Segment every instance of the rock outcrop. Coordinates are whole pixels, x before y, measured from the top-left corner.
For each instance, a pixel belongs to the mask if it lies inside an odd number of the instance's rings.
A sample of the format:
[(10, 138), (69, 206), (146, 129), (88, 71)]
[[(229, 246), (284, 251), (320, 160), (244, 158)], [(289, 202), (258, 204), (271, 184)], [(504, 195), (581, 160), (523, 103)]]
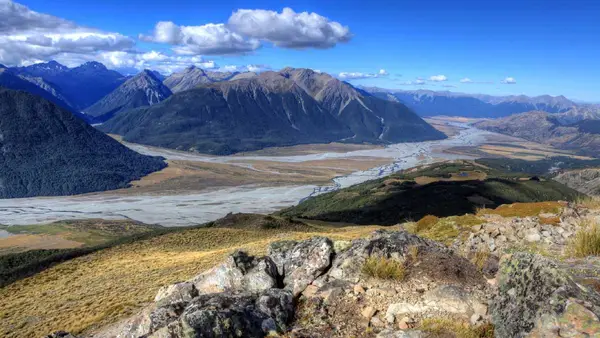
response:
[(569, 274), (552, 261), (537, 255), (526, 253), (517, 253), (502, 260), (498, 280), (498, 293), (491, 303), (490, 312), (495, 328), (496, 336), (500, 338), (518, 337), (600, 337), (600, 295), (594, 290), (577, 284)]
[[(474, 330), (488, 328), (491, 321), (496, 326), (496, 337), (592, 337), (600, 335), (600, 297), (595, 290), (596, 284), (590, 285), (572, 277), (570, 271), (548, 259), (533, 254), (519, 253), (503, 257), (494, 283), (489, 283), (475, 265), (442, 244), (402, 231), (375, 231), (370, 238), (337, 242), (321, 237), (300, 241), (279, 241), (271, 244), (266, 257), (253, 257), (242, 251), (237, 251), (230, 255), (223, 264), (202, 273), (190, 280), (163, 287), (158, 292), (153, 303), (138, 314), (112, 327), (93, 333), (93, 338), (257, 337), (280, 334), (292, 337), (355, 337), (406, 338), (431, 337), (423, 323), (428, 320), (440, 318), (463, 327), (468, 324)], [(385, 269), (402, 269), (402, 274), (377, 275), (369, 272), (365, 266), (394, 261)], [(48, 338), (75, 338), (66, 333), (58, 332)], [(578, 267), (594, 267), (600, 261), (587, 261)], [(596, 283), (585, 272), (585, 281)]]

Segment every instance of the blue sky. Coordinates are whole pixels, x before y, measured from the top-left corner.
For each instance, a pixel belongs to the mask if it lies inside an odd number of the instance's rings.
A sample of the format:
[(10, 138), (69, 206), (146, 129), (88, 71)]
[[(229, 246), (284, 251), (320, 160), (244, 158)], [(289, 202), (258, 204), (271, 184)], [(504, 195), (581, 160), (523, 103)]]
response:
[[(350, 81), (355, 84), (374, 85), (387, 88), (445, 90), (492, 94), (563, 95), (573, 99), (598, 102), (600, 97), (600, 2), (589, 0), (557, 1), (550, 0), (464, 1), (285, 1), (224, 1), (210, 2), (193, 0), (150, 1), (130, 0), (78, 1), (74, 0), (20, 0), (19, 3), (34, 11), (73, 21), (79, 25), (133, 37), (137, 51), (157, 50), (166, 54), (172, 53), (172, 45), (137, 40), (139, 33), (151, 35), (158, 21), (170, 21), (181, 26), (199, 26), (211, 23), (226, 23), (233, 12), (239, 9), (261, 9), (281, 12), (284, 7), (291, 7), (296, 13), (313, 12), (349, 28), (353, 38), (324, 49), (313, 48), (299, 49), (275, 47), (270, 41), (263, 41), (260, 48), (238, 55), (202, 55), (203, 60), (213, 60), (218, 65), (264, 65), (277, 69), (287, 66), (307, 67), (335, 74), (347, 72), (376, 74), (382, 68), (389, 75)], [(430, 77), (444, 75), (448, 80), (439, 82), (429, 81)], [(514, 79), (514, 85), (500, 82), (510, 77)], [(472, 83), (460, 83), (463, 78), (471, 79)]]

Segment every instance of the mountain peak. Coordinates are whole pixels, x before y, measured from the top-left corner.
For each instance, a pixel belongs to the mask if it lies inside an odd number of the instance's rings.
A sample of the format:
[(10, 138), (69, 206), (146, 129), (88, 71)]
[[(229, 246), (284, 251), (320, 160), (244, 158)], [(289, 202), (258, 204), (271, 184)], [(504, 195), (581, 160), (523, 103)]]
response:
[(3, 69), (8, 68), (2, 64), (0, 64), (0, 69)]
[(107, 69), (105, 65), (99, 62), (94, 61), (90, 61), (88, 62), (87, 62), (78, 67), (79, 68), (90, 68), (94, 69), (105, 70)]

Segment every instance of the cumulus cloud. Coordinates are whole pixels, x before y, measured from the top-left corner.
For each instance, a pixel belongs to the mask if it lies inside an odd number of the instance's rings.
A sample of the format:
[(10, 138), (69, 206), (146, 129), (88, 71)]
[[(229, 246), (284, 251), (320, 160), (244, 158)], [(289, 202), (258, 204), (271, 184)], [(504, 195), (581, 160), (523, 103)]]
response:
[(316, 13), (303, 12), (299, 13), (290, 8), (284, 8), (281, 13), (275, 11), (255, 9), (241, 9), (233, 13), (228, 21), (228, 26), (236, 32), (251, 38), (268, 41), (279, 47), (300, 49), (307, 48), (317, 48), (321, 49), (333, 47), (339, 43), (348, 42), (352, 36), (349, 28)]
[(515, 84), (517, 83), (515, 79), (512, 77), (506, 77), (505, 79), (501, 81), (501, 83), (506, 84)]
[(87, 27), (80, 26), (73, 22), (64, 19), (33, 11), (27, 7), (9, 0), (0, 0), (0, 62), (10, 65), (23, 65), (50, 59), (60, 54), (89, 54), (110, 51), (117, 51), (130, 50), (135, 44), (134, 40), (118, 33), (107, 32)]
[(381, 69), (376, 73), (372, 73), (352, 72), (342, 72), (338, 74), (338, 78), (339, 78), (343, 80), (357, 80), (361, 79), (378, 78), (385, 77), (389, 75), (389, 74), (385, 69)]
[(152, 35), (140, 35), (140, 39), (144, 41), (169, 44), (176, 46), (172, 49), (178, 54), (183, 55), (196, 55), (200, 54), (209, 55), (216, 55), (237, 54), (249, 52), (259, 49), (261, 45), (257, 39), (245, 37), (231, 30), (224, 24), (208, 24), (200, 26), (179, 26), (172, 22), (158, 22), (155, 27)]
[(215, 69), (219, 67), (214, 61), (205, 59), (199, 56), (191, 56), (169, 55), (157, 51), (143, 52), (131, 52), (116, 51), (112, 52), (104, 52), (91, 55), (79, 54), (64, 54), (56, 56), (57, 61), (69, 67), (73, 67), (89, 61), (97, 61), (102, 63), (109, 68), (118, 70), (124, 73), (135, 73), (144, 69), (150, 69), (155, 70), (163, 74), (169, 74), (180, 71), (192, 65), (205, 69)]
[(448, 80), (446, 76), (444, 75), (434, 75), (429, 78), (430, 81), (435, 82), (443, 82)]
[(421, 78), (417, 78), (417, 79), (410, 81), (402, 82), (398, 83), (401, 85), (414, 86), (419, 86), (427, 84), (425, 80)]
[(256, 72), (256, 73), (264, 71), (271, 70), (271, 67), (266, 65), (261, 65), (251, 64), (249, 65), (242, 66), (234, 65), (229, 65), (223, 66), (218, 69), (219, 71), (230, 72)]
[(475, 81), (469, 78), (464, 78), (460, 80), (460, 83), (467, 84), (492, 84), (495, 82), (491, 81)]

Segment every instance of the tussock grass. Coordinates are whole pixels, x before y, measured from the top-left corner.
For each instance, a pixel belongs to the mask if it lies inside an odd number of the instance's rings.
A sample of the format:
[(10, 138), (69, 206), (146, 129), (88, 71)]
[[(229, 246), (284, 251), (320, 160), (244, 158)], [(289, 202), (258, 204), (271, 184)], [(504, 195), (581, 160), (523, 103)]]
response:
[(485, 264), (489, 258), (490, 256), (490, 252), (486, 250), (481, 250), (483, 251), (478, 251), (474, 252), (471, 258), (471, 262), (481, 270), (482, 270)]
[(494, 338), (494, 330), (493, 325), (487, 324), (477, 327), (470, 326), (468, 323), (458, 320), (449, 318), (426, 318), (420, 324), (419, 329), (427, 333), (429, 337), (439, 338), (444, 337), (467, 338)]
[(596, 196), (582, 196), (575, 200), (576, 204), (589, 209), (593, 209), (595, 210), (600, 209), (600, 197)]
[(401, 281), (405, 278), (406, 270), (403, 262), (391, 258), (379, 257), (369, 257), (365, 262), (362, 268), (362, 272), (365, 276), (381, 279), (385, 279)]
[(583, 220), (581, 225), (581, 229), (576, 234), (572, 240), (567, 244), (567, 252), (569, 256), (574, 257), (600, 256), (600, 226), (597, 222), (593, 222), (588, 220)]
[(488, 209), (482, 208), (478, 209), (477, 214), (481, 216), (487, 214), (499, 215), (505, 217), (518, 217), (537, 216), (543, 213), (547, 213), (558, 214), (566, 204), (563, 202), (549, 201), (547, 202), (517, 203), (502, 205), (494, 209)]
[(416, 223), (416, 229), (414, 229), (418, 232), (421, 232), (429, 229), (437, 223), (438, 223), (440, 219), (436, 216), (432, 215), (426, 215)]
[(301, 240), (316, 236), (325, 236), (335, 240), (349, 240), (368, 236), (372, 231), (384, 228), (375, 226), (353, 227), (336, 227), (324, 228), (321, 224), (312, 230), (296, 231), (285, 229), (255, 229), (203, 228), (187, 229), (103, 250), (59, 264), (33, 276), (20, 280), (0, 289), (0, 338), (41, 337), (58, 330), (66, 330), (76, 334), (89, 332), (94, 329), (117, 321), (135, 313), (152, 300), (160, 287), (190, 278), (222, 262), (226, 256), (237, 249), (243, 249), (254, 255), (265, 255), (269, 243), (280, 240)]

